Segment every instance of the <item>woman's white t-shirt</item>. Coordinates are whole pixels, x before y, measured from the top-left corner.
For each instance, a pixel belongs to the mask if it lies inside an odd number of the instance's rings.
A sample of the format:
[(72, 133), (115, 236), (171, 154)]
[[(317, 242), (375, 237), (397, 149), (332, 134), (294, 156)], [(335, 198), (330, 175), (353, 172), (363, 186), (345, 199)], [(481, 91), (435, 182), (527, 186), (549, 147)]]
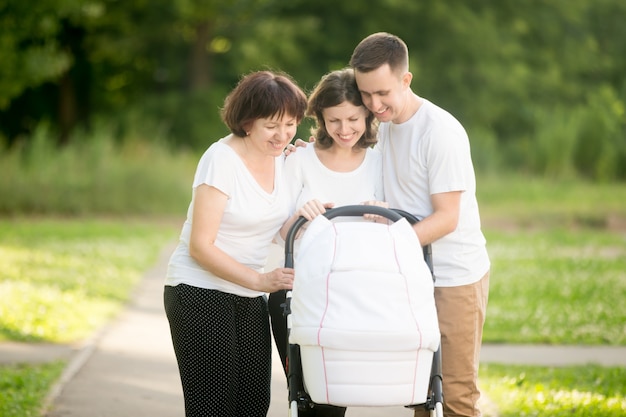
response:
[(228, 136), (211, 145), (201, 158), (198, 164), (193, 183), (192, 199), (188, 209), (187, 218), (181, 231), (179, 244), (170, 259), (165, 284), (172, 286), (182, 283), (206, 289), (213, 289), (246, 297), (255, 297), (263, 294), (218, 277), (200, 266), (189, 254), (189, 242), (193, 220), (193, 210), (195, 190), (202, 183), (216, 188), (229, 197), (217, 235), (215, 245), (237, 261), (261, 273), (267, 261), (271, 243), (277, 232), (289, 215), (289, 196), (283, 180), (284, 156), (277, 157), (275, 163), (274, 189), (272, 193), (268, 193), (258, 184), (241, 159), (232, 148), (224, 143)]
[(348, 172), (336, 172), (326, 167), (317, 156), (314, 145), (310, 145), (299, 149), (287, 157), (285, 163), (285, 178), (290, 190), (291, 202), (290, 214), (292, 214), (309, 200), (316, 199), (323, 203), (334, 203), (335, 207), (362, 203), (366, 201), (376, 200), (380, 201), (384, 200), (382, 177), (382, 165), (381, 154), (376, 150), (367, 147), (363, 162), (355, 170)]

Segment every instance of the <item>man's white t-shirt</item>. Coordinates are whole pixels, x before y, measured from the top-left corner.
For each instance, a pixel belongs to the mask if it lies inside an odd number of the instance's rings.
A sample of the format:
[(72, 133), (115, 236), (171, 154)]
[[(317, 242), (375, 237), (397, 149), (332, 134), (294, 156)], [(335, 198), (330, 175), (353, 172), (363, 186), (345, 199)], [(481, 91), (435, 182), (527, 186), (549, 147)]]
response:
[(299, 149), (287, 157), (285, 163), (285, 179), (290, 189), (291, 201), (290, 215), (307, 202), (315, 198), (323, 203), (332, 202), (337, 207), (362, 203), (366, 201), (376, 200), (380, 201), (384, 200), (382, 177), (382, 162), (380, 152), (367, 147), (364, 160), (355, 170), (348, 172), (336, 172), (326, 167), (319, 159), (316, 154), (314, 144)]
[(186, 219), (181, 232), (179, 244), (170, 259), (165, 284), (173, 286), (182, 283), (206, 289), (213, 289), (246, 297), (254, 297), (264, 294), (238, 285), (214, 275), (199, 265), (189, 254), (189, 242), (193, 220), (193, 210), (195, 190), (200, 184), (207, 184), (216, 188), (228, 196), (228, 200), (218, 232), (215, 245), (237, 261), (257, 271), (262, 272), (267, 260), (272, 240), (289, 215), (289, 196), (283, 180), (284, 156), (277, 157), (275, 163), (274, 191), (269, 194), (258, 184), (241, 159), (232, 148), (224, 143), (228, 136), (211, 145), (201, 158), (198, 164), (193, 183), (193, 192)]
[(430, 196), (434, 194), (462, 190), (458, 225), (456, 230), (432, 243), (434, 271), (437, 286), (442, 287), (466, 285), (479, 281), (490, 268), (490, 263), (486, 248), (486, 242), (482, 232), (477, 201), (475, 196), (476, 186), (468, 136), (460, 123), (449, 113), (424, 98), (421, 107), (408, 121), (398, 124), (388, 122), (380, 123), (378, 148), (383, 156), (383, 174), (385, 197), (390, 207), (404, 210), (422, 219), (433, 213)]

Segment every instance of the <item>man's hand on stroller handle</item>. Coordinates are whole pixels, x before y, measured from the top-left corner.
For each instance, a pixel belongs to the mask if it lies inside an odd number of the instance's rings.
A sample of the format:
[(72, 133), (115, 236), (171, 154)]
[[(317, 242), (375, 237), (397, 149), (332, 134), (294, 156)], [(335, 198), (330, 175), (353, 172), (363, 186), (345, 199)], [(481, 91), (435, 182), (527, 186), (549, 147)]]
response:
[[(390, 219), (388, 219), (383, 216), (368, 213), (364, 215), (364, 218), (371, 221), (381, 223), (388, 223)], [(372, 200), (370, 201), (366, 201), (362, 203), (363, 205), (370, 206), (376, 206), (385, 208), (389, 208), (389, 204), (384, 201), (380, 201)]]

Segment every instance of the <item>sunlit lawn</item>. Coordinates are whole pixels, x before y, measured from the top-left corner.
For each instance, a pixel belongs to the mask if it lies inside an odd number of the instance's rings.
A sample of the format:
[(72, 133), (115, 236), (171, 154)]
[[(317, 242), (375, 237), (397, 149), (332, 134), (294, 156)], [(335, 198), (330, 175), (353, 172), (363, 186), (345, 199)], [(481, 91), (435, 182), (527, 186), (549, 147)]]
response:
[(486, 364), (481, 366), (480, 381), (481, 388), (488, 394), (490, 400), (497, 404), (499, 417), (549, 416), (554, 417), (620, 417), (626, 415), (626, 367), (603, 367), (591, 365), (559, 368), (520, 366)]
[(616, 233), (603, 230), (545, 230), (487, 231), (492, 267), (490, 295), (484, 338), (486, 342), (569, 344), (591, 344), (626, 345), (626, 233)]
[[(0, 223), (0, 312), (0, 339), (34, 342), (75, 342), (89, 337), (122, 308), (130, 293), (148, 267), (152, 265), (165, 244), (175, 239), (179, 228), (169, 223), (131, 220), (39, 219), (0, 220)], [(0, 415), (10, 417), (38, 417), (40, 407), (52, 384), (59, 376), (65, 364), (61, 361), (48, 364), (34, 365), (21, 364), (0, 366)]]
[(84, 339), (111, 317), (128, 298), (130, 292), (143, 273), (156, 259), (158, 253), (166, 242), (175, 238), (177, 232), (171, 224), (134, 221), (79, 220), (61, 219), (55, 220), (16, 219), (0, 221), (0, 295), (0, 338), (29, 341), (70, 342)]
[[(552, 230), (526, 230), (522, 228), (514, 231), (487, 231), (493, 265), (488, 313), (484, 342), (607, 345), (626, 345), (626, 233), (584, 229)], [(491, 401), (497, 405), (500, 417), (532, 416), (605, 417), (626, 415), (626, 368), (606, 368), (592, 365), (556, 368), (483, 364), (481, 368), (481, 386)]]

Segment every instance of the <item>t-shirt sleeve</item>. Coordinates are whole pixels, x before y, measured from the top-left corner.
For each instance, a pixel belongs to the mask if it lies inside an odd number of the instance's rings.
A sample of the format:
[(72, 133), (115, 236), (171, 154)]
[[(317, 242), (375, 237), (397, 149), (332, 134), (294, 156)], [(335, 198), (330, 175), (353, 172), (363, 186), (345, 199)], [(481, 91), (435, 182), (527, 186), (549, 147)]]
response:
[(371, 155), (373, 161), (372, 166), (372, 181), (374, 181), (374, 196), (375, 200), (380, 201), (385, 201), (383, 182), (382, 158), (382, 154), (378, 148), (374, 148), (372, 149), (368, 149), (368, 151)]
[[(296, 205), (303, 188), (304, 182), (302, 170), (302, 163), (306, 149), (301, 149), (285, 157), (284, 172), (284, 180), (288, 191), (290, 215), (292, 215), (297, 209)], [(307, 146), (312, 146), (311, 144)]]
[(471, 158), (469, 150), (469, 142), (466, 134), (463, 129), (440, 125), (433, 129), (430, 133), (428, 156), (430, 192), (432, 194), (455, 191), (465, 191), (468, 187), (468, 174), (471, 170)]
[(234, 155), (232, 155), (225, 149), (220, 149), (215, 143), (206, 151), (199, 161), (193, 184), (194, 189), (200, 185), (205, 184), (214, 187), (230, 197), (233, 192), (236, 174), (235, 169), (237, 161), (234, 160)]

